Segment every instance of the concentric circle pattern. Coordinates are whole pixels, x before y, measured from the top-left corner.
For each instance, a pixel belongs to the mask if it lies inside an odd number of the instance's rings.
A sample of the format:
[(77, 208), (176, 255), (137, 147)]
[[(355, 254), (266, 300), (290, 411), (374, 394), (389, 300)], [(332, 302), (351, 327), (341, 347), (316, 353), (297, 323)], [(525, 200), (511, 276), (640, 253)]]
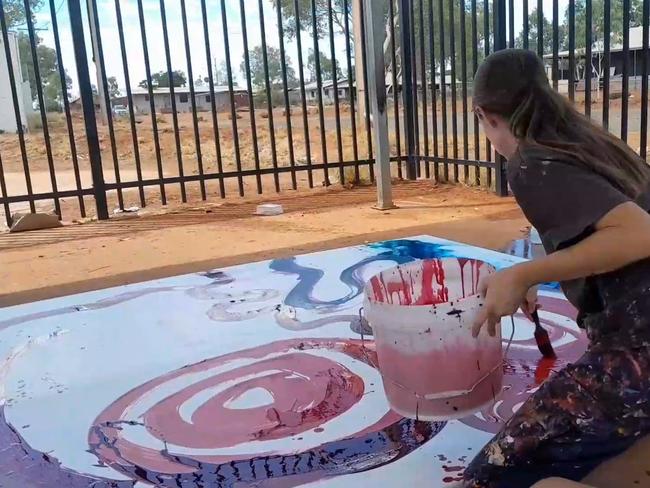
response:
[(274, 486), (291, 486), (324, 477), (367, 470), (393, 461), (407, 454), (437, 434), (445, 423), (419, 422), (402, 418), (390, 410), (384, 398), (372, 343), (337, 339), (281, 341), (211, 359), (176, 370), (133, 389), (104, 410), (96, 419), (89, 433), (90, 448), (101, 461), (131, 477), (165, 486), (231, 486), (238, 482), (266, 482), (273, 478)]

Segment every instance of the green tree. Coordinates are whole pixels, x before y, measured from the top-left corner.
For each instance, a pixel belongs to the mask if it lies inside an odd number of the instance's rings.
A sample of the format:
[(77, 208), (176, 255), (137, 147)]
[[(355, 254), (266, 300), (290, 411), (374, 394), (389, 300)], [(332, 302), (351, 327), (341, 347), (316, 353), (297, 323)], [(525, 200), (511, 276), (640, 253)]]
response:
[[(251, 81), (254, 86), (259, 88), (265, 86), (265, 74), (263, 52), (262, 46), (257, 46), (249, 51), (251, 77)], [(283, 83), (281, 58), (279, 49), (272, 46), (267, 46), (268, 70), (269, 81), (272, 86), (279, 85)], [(295, 72), (291, 64), (291, 59), (287, 57), (285, 60), (288, 83), (290, 87), (295, 85), (296, 81)], [(240, 69), (245, 77), (246, 71), (245, 60), (241, 62)]]
[[(151, 79), (153, 87), (157, 87), (162, 88), (170, 87), (170, 83), (169, 76), (167, 71), (161, 71), (151, 75)], [(186, 74), (181, 70), (177, 70), (172, 72), (173, 87), (182, 87), (186, 86), (187, 82)], [(139, 87), (144, 88), (148, 88), (148, 83), (146, 78), (139, 83)]]
[(112, 76), (107, 79), (108, 89), (109, 96), (111, 100), (118, 98), (122, 95), (121, 94), (116, 77)]
[[(57, 111), (61, 109), (63, 101), (63, 95), (58, 68), (58, 62), (55, 50), (41, 43), (41, 39), (37, 39), (37, 44), (36, 49), (37, 59), (46, 109), (49, 111)], [(32, 56), (31, 48), (28, 35), (22, 32), (18, 34), (18, 46), (21, 64), (21, 71), (24, 79), (28, 80), (30, 85), (30, 93), (32, 100), (37, 99), (37, 86)], [(65, 75), (66, 87), (68, 91), (71, 89), (72, 81), (66, 71)]]
[[(538, 12), (536, 7), (528, 17), (528, 24), (529, 28), (528, 35), (528, 48), (537, 52), (538, 34)], [(544, 16), (542, 21), (543, 25), (543, 51), (545, 55), (553, 52), (553, 27), (550, 21)], [(558, 25), (559, 49), (562, 50), (568, 49), (568, 38), (567, 21)], [(520, 48), (524, 48), (524, 33), (522, 29), (515, 41), (515, 47)]]
[[(13, 27), (25, 24), (26, 20), (23, 0), (4, 0), (3, 4), (4, 6), (5, 18), (9, 29)], [(32, 15), (32, 18), (35, 12), (40, 10), (43, 4), (43, 0), (30, 0), (29, 2)]]
[[(321, 79), (326, 80), (332, 80), (333, 60), (327, 57), (324, 53), (320, 52), (319, 55)], [(314, 50), (310, 48), (307, 61), (307, 67), (309, 75), (309, 81), (312, 82), (317, 80), (316, 60)], [(343, 74), (341, 69), (340, 62), (336, 59), (336, 66), (337, 80), (343, 79)]]
[[(291, 39), (296, 36), (297, 26), (294, 5), (294, 0), (271, 0), (275, 9), (279, 1), (282, 10), (282, 14), (284, 21), (284, 33)], [(346, 12), (345, 8), (345, 4), (344, 0), (331, 0), (332, 6), (333, 21), (335, 28), (338, 32), (344, 32), (345, 18), (347, 15), (350, 28), (352, 30), (351, 10), (352, 0), (348, 1), (348, 8)], [(317, 33), (319, 38), (325, 37), (329, 31), (329, 0), (315, 0), (316, 19)], [(311, 0), (298, 0), (300, 24), (301, 30), (312, 32), (312, 17)]]

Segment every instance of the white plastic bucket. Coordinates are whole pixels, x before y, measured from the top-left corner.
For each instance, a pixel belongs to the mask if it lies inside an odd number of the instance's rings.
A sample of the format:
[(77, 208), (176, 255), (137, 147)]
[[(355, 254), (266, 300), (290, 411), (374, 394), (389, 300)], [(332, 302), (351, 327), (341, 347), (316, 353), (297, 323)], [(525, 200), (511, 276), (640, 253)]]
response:
[(373, 330), (381, 373), (387, 397), (392, 409), (403, 416), (425, 420), (446, 420), (464, 417), (492, 403), (501, 391), (503, 378), (501, 333), (498, 327), (496, 337), (490, 337), (484, 327), (477, 338), (472, 337), (472, 325), (482, 303), (477, 289), (480, 278), (496, 271), (491, 265), (479, 260), (456, 258), (443, 258), (414, 262), (389, 269), (371, 278), (364, 288), (364, 314)]

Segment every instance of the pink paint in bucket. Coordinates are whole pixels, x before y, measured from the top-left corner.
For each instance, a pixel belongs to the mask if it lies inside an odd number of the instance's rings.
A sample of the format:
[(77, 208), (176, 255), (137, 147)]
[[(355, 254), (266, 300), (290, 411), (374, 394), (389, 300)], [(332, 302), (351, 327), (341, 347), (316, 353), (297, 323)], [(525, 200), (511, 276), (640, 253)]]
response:
[(381, 373), (387, 397), (393, 410), (404, 416), (424, 420), (444, 420), (462, 418), (493, 403), (502, 388), (503, 375), (502, 364), (503, 356), (500, 329), (495, 337), (490, 337), (484, 329), (477, 339), (472, 336), (472, 324), (482, 304), (477, 288), (480, 278), (496, 271), (492, 266), (480, 260), (457, 258), (443, 258), (414, 262), (389, 269), (371, 278), (364, 289), (364, 313), (373, 330)]

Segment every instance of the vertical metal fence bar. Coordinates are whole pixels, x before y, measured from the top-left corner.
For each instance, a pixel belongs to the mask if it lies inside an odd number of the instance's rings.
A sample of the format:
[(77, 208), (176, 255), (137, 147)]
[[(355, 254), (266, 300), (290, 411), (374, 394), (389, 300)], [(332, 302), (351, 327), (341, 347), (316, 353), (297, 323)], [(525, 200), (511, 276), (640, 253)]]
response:
[(629, 34), (630, 24), (630, 0), (623, 0), (623, 64), (622, 77), (623, 75), (622, 86), (621, 115), (621, 139), (626, 142), (628, 141), (629, 93), (629, 85), (630, 63), (629, 58), (630, 38)]
[[(399, 88), (397, 74), (397, 60), (395, 18), (395, 11), (394, 4), (395, 0), (389, 0), (389, 22), (391, 37), (391, 64), (392, 90), (394, 110), (394, 120), (396, 147), (398, 157), (402, 156), (400, 127), (399, 116)], [(397, 166), (398, 170), (398, 178), (403, 179), (403, 162), (399, 161)], [(346, 5), (348, 0), (344, 0)], [(348, 60), (350, 59), (348, 55)]]
[(553, 88), (557, 91), (559, 82), (559, 9), (558, 0), (553, 0), (552, 9), (553, 9), (552, 28), (553, 57), (552, 62), (552, 78)]
[(592, 71), (591, 67), (592, 57), (592, 4), (591, 0), (586, 0), (585, 5), (586, 26), (585, 31), (585, 70), (584, 74), (585, 86), (585, 114), (589, 119), (591, 116), (591, 93)]
[[(301, 35), (300, 11), (299, 0), (294, 0), (293, 5), (296, 24), (296, 38), (298, 57), (298, 66), (302, 111), (305, 151), (307, 168), (308, 182), (309, 188), (314, 188), (312, 165), (311, 148), (309, 126), (306, 98), (305, 82)], [(346, 14), (346, 44), (348, 60), (348, 71), (351, 97), (353, 97), (350, 58), (350, 47), (349, 22)], [(357, 154), (358, 150), (356, 140), (356, 136), (354, 112), (354, 103), (351, 101), (351, 109), (355, 156), (355, 161), (358, 160)], [(356, 169), (358, 181), (358, 164)], [(347, 13), (347, 4), (348, 0), (345, 0)]]
[(152, 84), (150, 63), (144, 15), (143, 0), (137, 0), (138, 12), (143, 51), (145, 70), (150, 109), (150, 113), (156, 158), (161, 200), (162, 205), (166, 205), (167, 201), (166, 196), (166, 189), (163, 181), (164, 175), (161, 152), (160, 141), (158, 131), (153, 88)]
[[(430, 56), (430, 67), (432, 90), (431, 98), (432, 100), (432, 121), (433, 143), (433, 154), (435, 158), (439, 158), (438, 137), (437, 104), (436, 73), (435, 34), (433, 4), (434, 0), (429, 0), (428, 5), (429, 42)], [(434, 178), (436, 182), (439, 181), (439, 169), (440, 165), (437, 159), (434, 163)]]
[(413, 89), (414, 120), (415, 148), (416, 172), (418, 178), (421, 177), (421, 146), (420, 142), (419, 101), (419, 88), (417, 52), (416, 37), (415, 28), (416, 30), (416, 23), (414, 5), (415, 1), (411, 0), (409, 8), (409, 15), (411, 20), (411, 24), (413, 28), (413, 32), (410, 37), (411, 47), (413, 84), (414, 90)]
[(30, 47), (37, 93), (37, 97), (39, 105), (39, 110), (41, 118), (43, 135), (48, 163), (49, 172), (52, 190), (54, 197), (55, 210), (60, 219), (62, 217), (54, 164), (45, 105), (42, 82), (38, 62), (38, 57), (36, 45), (36, 38), (29, 0), (23, 1), (26, 17)]
[[(296, 164), (293, 143), (293, 135), (291, 115), (291, 109), (289, 97), (289, 91), (287, 71), (287, 65), (285, 57), (284, 31), (283, 26), (282, 7), (280, 2), (276, 2), (277, 18), (277, 23), (281, 63), (284, 98), (288, 149), (289, 157), (289, 162), (291, 169), (291, 175), (292, 189), (297, 190), (297, 185), (296, 172), (295, 168)], [(245, 14), (242, 10), (242, 16)]]
[[(506, 7), (505, 0), (494, 0), (494, 15), (496, 28), (494, 33), (495, 51), (506, 49)], [(498, 154), (495, 160), (495, 183), (497, 195), (504, 197), (508, 195), (508, 185), (506, 173), (506, 164), (503, 155)]]
[(7, 227), (11, 227), (13, 221), (11, 214), (10, 206), (7, 199), (8, 195), (7, 185), (6, 184), (1, 154), (0, 155), (0, 191), (5, 200), (4, 199), (3, 206), (5, 215), (5, 219)]
[(610, 78), (611, 50), (610, 43), (611, 37), (610, 33), (611, 27), (611, 7), (610, 0), (604, 0), (603, 6), (604, 12), (604, 32), (608, 34), (604, 36), (604, 52), (603, 67), (604, 73), (603, 92), (602, 124), (605, 129), (609, 129), (609, 121), (610, 105), (609, 101), (610, 97)]
[(72, 161), (76, 188), (78, 192), (78, 201), (81, 217), (86, 217), (85, 204), (82, 192), (82, 186), (79, 168), (78, 159), (69, 102), (69, 95), (66, 83), (66, 73), (63, 65), (58, 25), (57, 12), (54, 0), (50, 0), (49, 5), (51, 14), (53, 34), (57, 61), (57, 66), (61, 88), (65, 115)]
[[(323, 88), (320, 58), (320, 52), (318, 39), (319, 37), (317, 25), (316, 8), (315, 0), (311, 0), (310, 3), (311, 8), (312, 34), (318, 94), (318, 102), (321, 148), (322, 162), (324, 166), (323, 170), (324, 174), (324, 186), (330, 186), (329, 169), (325, 129), (324, 109), (323, 98)], [(262, 0), (259, 0), (261, 5)]]
[[(335, 120), (338, 157), (339, 162), (343, 162), (342, 136), (338, 87), (338, 66), (336, 58), (334, 39), (334, 33), (333, 10), (332, 0), (328, 0), (328, 23), (329, 31), (330, 53), (332, 65), (332, 79), (334, 95)], [(343, 166), (339, 166), (339, 178), (341, 184), (345, 184), (345, 175)], [(277, 22), (281, 22), (280, 17)]]
[(412, 64), (410, 35), (412, 31), (409, 15), (409, 0), (399, 0), (400, 30), (400, 38), (402, 78), (402, 91), (404, 110), (404, 127), (406, 143), (407, 161), (407, 178), (410, 180), (415, 180), (417, 176), (415, 157), (415, 139), (413, 117), (414, 112), (413, 107)]
[(448, 145), (447, 141), (448, 137), (446, 87), (446, 70), (445, 41), (444, 26), (445, 22), (444, 15), (444, 0), (439, 0), (438, 7), (439, 21), (439, 25), (440, 79), (440, 93), (442, 116), (442, 128), (443, 158), (445, 162), (443, 168), (443, 175), (445, 182), (449, 182)]
[(35, 202), (33, 196), (33, 191), (30, 171), (25, 142), (24, 132), (16, 86), (16, 81), (8, 36), (8, 31), (4, 9), (4, 1), (0, 0), (0, 25), (2, 32), (3, 41), (11, 91), (12, 101), (19, 143), (28, 199), (31, 213), (36, 212)]
[(529, 24), (529, 13), (528, 0), (523, 0), (522, 3), (523, 20), (522, 18), (523, 26), (523, 49), (528, 50), (529, 48), (529, 37), (530, 33)]
[[(451, 77), (451, 100), (452, 122), (452, 139), (453, 145), (452, 152), (454, 160), (458, 161), (458, 125), (457, 102), (456, 70), (455, 21), (455, 0), (449, 0), (449, 15), (450, 35), (449, 39), (450, 43)], [(457, 162), (453, 164), (454, 174), (454, 181), (459, 182), (459, 166)]]
[[(477, 0), (471, 0), (472, 34), (472, 75), (474, 75), (478, 68), (478, 32), (477, 9)], [(473, 118), (474, 152), (474, 160), (480, 160), (480, 146), (479, 125), (478, 118), (472, 110)], [(475, 185), (480, 186), (481, 182), (480, 168), (476, 167), (475, 170)]]
[(509, 0), (508, 7), (509, 32), (508, 35), (508, 47), (512, 49), (515, 47), (515, 29), (514, 6), (514, 0)]
[[(361, 25), (362, 41), (364, 45), (362, 52), (363, 73), (365, 90), (364, 91), (365, 119), (366, 120), (367, 148), (368, 159), (373, 160), (372, 135), (371, 130), (370, 107), (369, 93), (367, 89), (369, 81), (366, 58), (366, 28), (364, 8), (364, 2), (360, 2), (362, 12), (361, 13)], [(369, 166), (369, 172), (371, 181), (374, 182), (374, 164), (371, 162)]]
[(115, 0), (115, 7), (121, 56), (122, 66), (124, 74), (129, 115), (130, 128), (132, 139), (137, 180), (139, 184), (138, 188), (141, 207), (146, 207), (146, 201), (144, 189), (142, 182), (143, 179), (137, 132), (134, 107), (131, 86), (130, 75), (128, 66), (128, 62), (126, 54), (126, 44), (125, 42), (120, 0)]
[[(422, 109), (423, 119), (422, 117), (424, 136), (424, 154), (427, 158), (429, 155), (429, 131), (428, 127), (427, 96), (427, 91), (428, 87), (426, 67), (426, 58), (424, 38), (424, 0), (420, 0), (418, 4), (419, 26), (420, 62), (420, 67), (422, 83)], [(428, 161), (424, 161), (425, 175), (426, 179), (430, 178), (430, 165)]]
[(103, 174), (100, 148), (95, 115), (93, 96), (88, 67), (88, 61), (84, 36), (84, 27), (79, 1), (69, 1), (68, 6), (73, 46), (84, 119), (89, 160), (91, 168), (95, 201), (98, 219), (105, 220), (109, 218)]
[[(262, 180), (260, 170), (260, 163), (258, 141), (255, 108), (254, 94), (252, 86), (252, 79), (250, 65), (250, 58), (248, 40), (246, 16), (244, 0), (239, 0), (242, 34), (244, 53), (244, 64), (248, 97), (249, 112), (253, 150), (254, 164), (256, 175), (256, 181), (257, 193), (261, 194), (263, 190)], [(292, 150), (293, 144), (290, 145)]]
[(539, 57), (543, 59), (544, 51), (544, 27), (543, 0), (538, 0), (537, 3), (537, 52)]
[[(203, 27), (203, 35), (205, 47), (206, 60), (208, 75), (208, 84), (210, 92), (210, 98), (213, 132), (215, 147), (219, 185), (220, 197), (225, 199), (225, 185), (223, 175), (223, 166), (219, 132), (218, 117), (216, 107), (216, 96), (213, 73), (211, 47), (209, 37), (209, 33), (207, 13), (206, 0), (201, 0), (201, 11)], [(258, 172), (258, 193), (261, 193), (261, 185), (260, 176)], [(248, 53), (245, 44), (245, 57)], [(258, 162), (256, 169), (260, 166)], [(257, 160), (257, 151), (255, 151)], [(244, 33), (244, 40), (246, 39)]]
[(194, 132), (196, 153), (198, 169), (200, 190), (202, 201), (207, 199), (204, 175), (203, 160), (201, 148), (200, 136), (197, 112), (196, 97), (191, 57), (190, 43), (189, 38), (185, 0), (180, 0), (181, 10), (181, 17), (183, 30), (188, 77), (192, 115), (192, 119)]
[(166, 65), (169, 82), (169, 88), (175, 144), (176, 148), (176, 155), (180, 180), (179, 182), (181, 193), (181, 198), (183, 203), (187, 202), (187, 197), (185, 185), (183, 164), (182, 149), (180, 138), (180, 128), (178, 120), (178, 116), (174, 83), (168, 33), (165, 5), (165, 0), (159, 0), (160, 7), (163, 41), (165, 52)]
[(575, 66), (576, 68), (575, 59), (575, 0), (569, 0), (568, 11), (568, 32), (569, 54), (568, 59), (569, 65), (568, 72), (568, 94), (571, 101), (575, 101)]
[[(483, 4), (484, 24), (484, 53), (486, 57), (490, 54), (490, 31), (489, 0), (484, 0)], [(486, 148), (486, 160), (491, 162), (492, 158), (492, 153), (491, 144), (487, 136), (485, 140)], [(486, 186), (491, 189), (492, 183), (492, 171), (489, 167), (486, 172)]]
[[(229, 34), (227, 16), (227, 11), (225, 5), (225, 0), (221, 0), (220, 5), (225, 56), (227, 77), (231, 112), (230, 114), (231, 118), (235, 159), (237, 173), (239, 196), (244, 197), (244, 187), (242, 173), (242, 168), (239, 139), (236, 107), (234, 95), (234, 89), (230, 49)], [(260, 11), (260, 17), (263, 24), (263, 16)], [(273, 141), (273, 149), (276, 147)]]
[(269, 77), (269, 56), (266, 44), (266, 28), (264, 20), (264, 4), (262, 0), (258, 0), (257, 5), (259, 10), (260, 20), (260, 33), (262, 40), (262, 61), (264, 65), (264, 86), (266, 90), (266, 111), (269, 121), (269, 138), (271, 142), (271, 164), (273, 164), (273, 182), (275, 185), (275, 191), (280, 192), (280, 174), (278, 171), (278, 154), (275, 142), (275, 122), (273, 119), (273, 101), (271, 81)]
[(96, 81), (104, 88), (100, 92), (99, 96), (104, 98), (104, 103), (107, 108), (107, 121), (111, 151), (111, 155), (113, 163), (116, 184), (118, 185), (117, 192), (119, 209), (124, 210), (123, 192), (120, 186), (121, 180), (120, 169), (115, 138), (112, 109), (106, 73), (103, 50), (103, 45), (97, 9), (97, 5), (95, 0), (88, 0), (89, 12), (93, 16), (89, 20), (94, 24), (97, 58), (94, 63), (98, 66), (100, 79)]
[(643, 31), (643, 44), (642, 51), (643, 55), (642, 74), (641, 111), (640, 132), (640, 156), (647, 161), (647, 149), (648, 111), (648, 77), (650, 73), (649, 45), (650, 21), (650, 0), (643, 0), (643, 15), (642, 19)]
[[(465, 0), (460, 0), (460, 33), (461, 39), (460, 43), (461, 57), (462, 98), (462, 120), (463, 142), (463, 157), (466, 162), (469, 158), (468, 136), (469, 138), (468, 118), (467, 81), (466, 28), (466, 4)], [(466, 163), (464, 166), (464, 183), (469, 184), (469, 167)]]

